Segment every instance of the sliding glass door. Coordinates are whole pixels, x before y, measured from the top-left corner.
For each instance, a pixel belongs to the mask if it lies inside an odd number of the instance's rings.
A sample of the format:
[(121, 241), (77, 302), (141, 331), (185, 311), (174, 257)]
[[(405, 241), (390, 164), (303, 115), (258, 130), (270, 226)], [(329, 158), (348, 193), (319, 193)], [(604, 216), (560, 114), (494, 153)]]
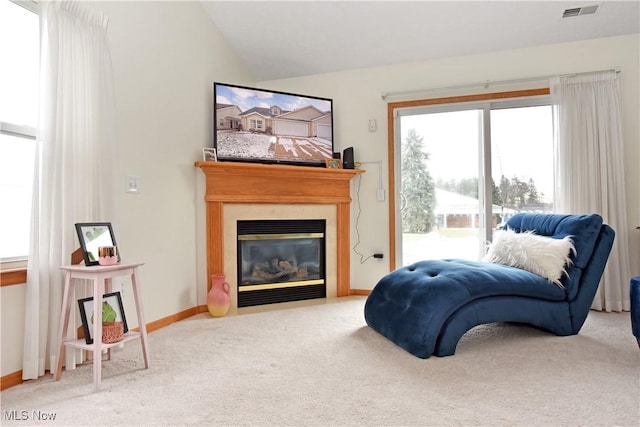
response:
[(483, 110), (474, 109), (460, 111), (427, 113), (404, 116), (400, 119), (401, 138), (399, 178), (399, 218), (401, 222), (402, 250), (402, 260), (405, 265), (423, 259), (448, 258), (459, 258), (476, 259), (479, 253), (481, 205), (479, 199), (479, 149), (482, 139)]
[(397, 263), (403, 265), (426, 259), (458, 258), (476, 260), (483, 258), (487, 240), (491, 240), (491, 230), (517, 212), (548, 212), (553, 210), (553, 144), (551, 108), (546, 98), (524, 100), (407, 108), (396, 110), (394, 151), (396, 239), (395, 243)]
[(491, 167), (493, 183), (496, 187), (493, 196), (493, 202), (499, 209), (503, 220), (516, 212), (552, 212), (554, 191), (554, 157), (552, 107), (548, 105), (527, 107), (494, 109), (491, 112)]

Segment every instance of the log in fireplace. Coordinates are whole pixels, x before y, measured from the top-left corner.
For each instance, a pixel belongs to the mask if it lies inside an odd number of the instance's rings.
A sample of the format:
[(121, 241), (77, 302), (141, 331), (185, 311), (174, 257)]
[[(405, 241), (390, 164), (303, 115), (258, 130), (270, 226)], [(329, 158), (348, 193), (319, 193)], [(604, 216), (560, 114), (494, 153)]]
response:
[(325, 264), (325, 220), (291, 220), (257, 220), (237, 221), (237, 255), (238, 287), (238, 307), (320, 298), (326, 297)]

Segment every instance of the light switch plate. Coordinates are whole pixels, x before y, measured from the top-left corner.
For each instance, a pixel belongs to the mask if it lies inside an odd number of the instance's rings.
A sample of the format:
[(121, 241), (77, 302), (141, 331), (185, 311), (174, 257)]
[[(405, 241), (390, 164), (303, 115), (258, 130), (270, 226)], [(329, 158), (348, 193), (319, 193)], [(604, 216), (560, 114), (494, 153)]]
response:
[(140, 177), (134, 176), (126, 176), (126, 192), (129, 193), (136, 194), (140, 194)]

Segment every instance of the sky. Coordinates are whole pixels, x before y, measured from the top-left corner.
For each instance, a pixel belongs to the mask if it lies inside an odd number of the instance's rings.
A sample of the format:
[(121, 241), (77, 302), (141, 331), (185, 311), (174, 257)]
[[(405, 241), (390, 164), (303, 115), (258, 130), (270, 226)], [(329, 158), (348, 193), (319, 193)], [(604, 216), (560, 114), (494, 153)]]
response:
[(6, 0), (1, 0), (0, 5), (0, 50), (4, 59), (0, 68), (0, 121), (10, 122), (15, 124), (36, 127), (37, 120), (39, 60), (38, 56), (39, 48), (39, 16)]
[[(0, 121), (36, 128), (38, 116), (39, 32), (39, 16), (6, 0), (0, 0), (0, 51), (2, 55), (0, 70)], [(35, 142), (30, 139), (20, 138), (2, 134), (0, 138), (0, 200), (12, 209), (3, 209), (0, 213), (0, 259), (27, 255), (29, 244), (30, 213), (35, 147)]]
[[(492, 151), (492, 175), (497, 182), (502, 174), (510, 179), (515, 176), (526, 181), (533, 179), (539, 191), (544, 193), (550, 201), (553, 194), (553, 140), (551, 110), (550, 106), (517, 108), (492, 111), (491, 121)], [(404, 142), (410, 128), (414, 129), (423, 139), (425, 150), (430, 156), (428, 163), (429, 169), (436, 181), (440, 178), (444, 180), (478, 177), (478, 144), (480, 132), (480, 116), (477, 110), (401, 116), (401, 136)]]
[(261, 89), (243, 88), (230, 85), (224, 85), (216, 84), (215, 94), (217, 103), (236, 105), (243, 111), (249, 110), (254, 107), (260, 107), (267, 108), (276, 105), (287, 111), (291, 111), (312, 105), (323, 112), (330, 111), (332, 106), (332, 101), (329, 99), (323, 99), (310, 96), (287, 94)]

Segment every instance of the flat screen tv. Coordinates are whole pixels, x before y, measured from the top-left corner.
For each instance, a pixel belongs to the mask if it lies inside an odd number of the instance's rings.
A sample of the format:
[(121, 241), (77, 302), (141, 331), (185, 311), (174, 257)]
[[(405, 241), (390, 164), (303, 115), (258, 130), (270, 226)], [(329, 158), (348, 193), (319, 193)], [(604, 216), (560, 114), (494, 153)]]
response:
[(316, 166), (325, 166), (325, 160), (333, 158), (333, 119), (331, 99), (218, 83), (214, 83), (214, 145), (218, 161), (227, 161)]

